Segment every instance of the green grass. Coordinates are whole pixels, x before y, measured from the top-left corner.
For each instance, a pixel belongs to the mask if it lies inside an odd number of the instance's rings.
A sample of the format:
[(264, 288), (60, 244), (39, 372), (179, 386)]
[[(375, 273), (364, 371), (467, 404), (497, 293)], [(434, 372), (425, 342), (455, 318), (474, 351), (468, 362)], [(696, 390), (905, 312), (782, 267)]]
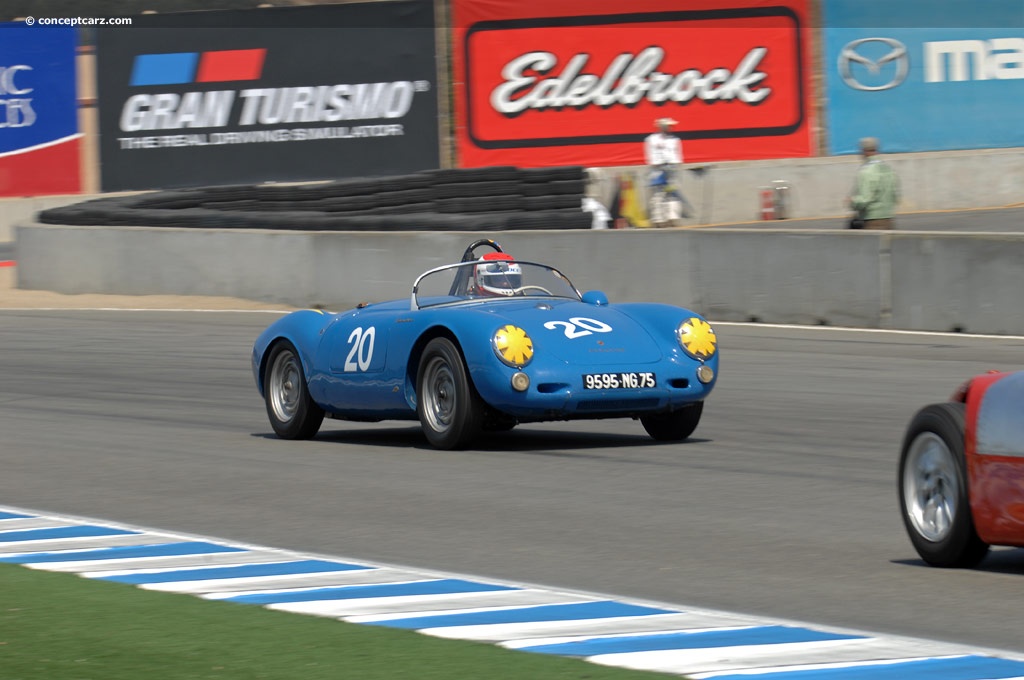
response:
[(575, 659), (507, 650), (491, 645), (433, 638), (410, 631), (344, 623), (338, 620), (273, 611), (254, 606), (203, 600), (191, 596), (145, 591), (123, 584), (99, 582), (64, 573), (43, 572), (0, 563), (0, 676), (5, 680), (328, 680), (391, 680), (402, 677), (423, 680), (653, 680), (675, 676), (605, 667)]

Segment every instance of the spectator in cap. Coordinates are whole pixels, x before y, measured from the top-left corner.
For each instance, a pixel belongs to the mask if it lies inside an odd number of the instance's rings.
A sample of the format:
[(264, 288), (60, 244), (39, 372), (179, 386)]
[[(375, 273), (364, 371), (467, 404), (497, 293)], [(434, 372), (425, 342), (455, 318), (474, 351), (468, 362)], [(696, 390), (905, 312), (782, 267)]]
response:
[(858, 141), (863, 162), (858, 171), (854, 191), (848, 200), (849, 207), (862, 218), (865, 229), (877, 229), (888, 230), (893, 228), (893, 215), (900, 198), (900, 184), (898, 176), (889, 165), (877, 157), (879, 150), (879, 140), (873, 137), (865, 137)]
[(672, 133), (672, 127), (678, 124), (676, 120), (668, 117), (663, 117), (654, 121), (658, 131), (647, 136), (644, 143), (645, 162), (649, 169), (649, 187), (651, 191), (651, 219), (657, 225), (666, 221), (675, 221), (671, 219), (664, 220), (660, 218), (661, 208), (655, 209), (654, 203), (663, 199), (657, 192), (667, 192), (673, 200), (678, 202), (678, 210), (681, 217), (689, 217), (692, 213), (692, 208), (681, 192), (677, 170), (683, 162), (682, 141)]

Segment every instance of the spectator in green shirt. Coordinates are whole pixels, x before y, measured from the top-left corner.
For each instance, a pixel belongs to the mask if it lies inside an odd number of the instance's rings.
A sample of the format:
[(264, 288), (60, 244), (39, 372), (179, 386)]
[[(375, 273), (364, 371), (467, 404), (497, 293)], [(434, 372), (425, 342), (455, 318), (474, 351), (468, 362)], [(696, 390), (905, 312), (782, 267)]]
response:
[(858, 171), (854, 193), (849, 199), (849, 206), (863, 218), (865, 229), (893, 229), (893, 212), (900, 199), (900, 187), (899, 178), (891, 167), (877, 157), (879, 145), (877, 138), (867, 137), (860, 140), (861, 154), (864, 160)]

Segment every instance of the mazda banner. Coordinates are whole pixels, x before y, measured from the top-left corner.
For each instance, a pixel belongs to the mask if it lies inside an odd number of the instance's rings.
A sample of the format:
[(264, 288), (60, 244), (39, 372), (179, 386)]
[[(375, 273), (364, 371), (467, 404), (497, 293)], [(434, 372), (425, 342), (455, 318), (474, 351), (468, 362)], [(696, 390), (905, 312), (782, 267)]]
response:
[(828, 135), (831, 154), (857, 153), (859, 137), (879, 137), (884, 152), (903, 152), (1024, 146), (1024, 0), (988, 0), (976, 4), (953, 0), (905, 3), (865, 2), (861, 0), (826, 0), (823, 4), (825, 22), (824, 59), (828, 98)]

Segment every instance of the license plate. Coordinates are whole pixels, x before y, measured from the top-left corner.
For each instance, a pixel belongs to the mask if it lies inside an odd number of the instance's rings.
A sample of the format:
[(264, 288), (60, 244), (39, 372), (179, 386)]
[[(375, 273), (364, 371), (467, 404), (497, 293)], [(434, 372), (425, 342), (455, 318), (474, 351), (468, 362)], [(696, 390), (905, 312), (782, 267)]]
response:
[(656, 387), (656, 381), (654, 372), (623, 372), (621, 373), (608, 373), (582, 374), (584, 389), (635, 389)]

